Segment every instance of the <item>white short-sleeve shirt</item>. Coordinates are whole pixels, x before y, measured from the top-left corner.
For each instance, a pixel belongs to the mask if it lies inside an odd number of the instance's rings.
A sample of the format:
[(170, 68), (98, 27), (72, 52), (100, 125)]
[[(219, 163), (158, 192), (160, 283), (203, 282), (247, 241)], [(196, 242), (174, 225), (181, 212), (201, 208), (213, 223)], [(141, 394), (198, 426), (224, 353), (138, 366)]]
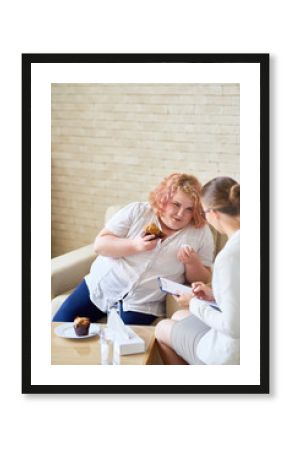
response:
[[(168, 278), (175, 282), (184, 283), (184, 265), (176, 259), (178, 251), (182, 245), (188, 244), (197, 252), (203, 264), (210, 267), (212, 264), (214, 245), (211, 231), (207, 225), (201, 228), (195, 228), (190, 224), (185, 228), (178, 231), (161, 242), (159, 241), (155, 249), (125, 257), (112, 257), (98, 256), (91, 266), (90, 272), (85, 278), (90, 294), (91, 301), (100, 309), (105, 312), (110, 304), (123, 300), (123, 311), (136, 311), (160, 316), (164, 315), (164, 305), (165, 293), (160, 291), (158, 280), (159, 276)], [(136, 202), (128, 205), (119, 211), (106, 223), (105, 227), (118, 237), (133, 239), (141, 234), (147, 224), (154, 222), (160, 227), (158, 219), (148, 202)]]

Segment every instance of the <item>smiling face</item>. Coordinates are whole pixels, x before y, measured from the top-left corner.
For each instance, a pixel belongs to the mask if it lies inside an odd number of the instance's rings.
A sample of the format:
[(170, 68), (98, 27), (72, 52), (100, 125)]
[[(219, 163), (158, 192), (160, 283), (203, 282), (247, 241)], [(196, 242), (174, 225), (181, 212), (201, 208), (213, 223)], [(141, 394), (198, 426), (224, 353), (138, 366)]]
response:
[(178, 189), (169, 201), (168, 201), (160, 215), (160, 220), (163, 225), (170, 230), (177, 231), (181, 229), (186, 227), (191, 221), (193, 217), (194, 207), (194, 203), (190, 196)]

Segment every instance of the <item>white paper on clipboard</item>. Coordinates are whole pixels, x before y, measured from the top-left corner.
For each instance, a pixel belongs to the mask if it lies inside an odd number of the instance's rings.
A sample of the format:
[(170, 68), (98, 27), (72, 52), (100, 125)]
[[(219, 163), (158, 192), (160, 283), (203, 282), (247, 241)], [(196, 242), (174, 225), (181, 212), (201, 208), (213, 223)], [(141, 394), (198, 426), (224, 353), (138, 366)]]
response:
[(177, 283), (165, 278), (159, 277), (158, 276), (158, 280), (160, 287), (161, 291), (165, 292), (165, 293), (177, 296), (181, 294), (185, 294), (192, 293), (192, 296), (196, 298), (196, 300), (202, 303), (206, 303), (207, 305), (212, 307), (220, 311), (220, 309), (216, 302), (214, 301), (203, 300), (193, 295), (192, 288), (188, 286)]
[(160, 288), (162, 291), (172, 295), (179, 295), (183, 293), (192, 293), (192, 288), (188, 286), (183, 285), (179, 283), (174, 282), (168, 279), (160, 277), (158, 277), (159, 285), (160, 283)]

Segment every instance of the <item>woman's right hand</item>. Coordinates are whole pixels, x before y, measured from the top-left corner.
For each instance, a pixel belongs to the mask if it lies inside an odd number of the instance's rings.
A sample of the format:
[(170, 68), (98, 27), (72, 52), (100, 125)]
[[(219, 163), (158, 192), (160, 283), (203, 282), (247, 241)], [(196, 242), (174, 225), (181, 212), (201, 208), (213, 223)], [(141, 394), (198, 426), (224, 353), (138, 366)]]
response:
[(144, 236), (144, 234), (133, 239), (121, 237), (115, 235), (108, 229), (104, 228), (98, 235), (95, 240), (94, 250), (100, 255), (108, 257), (116, 258), (120, 258), (133, 255), (139, 253), (152, 250), (157, 246), (159, 239), (151, 239), (156, 237), (153, 235)]
[(192, 291), (195, 297), (199, 298), (200, 299), (210, 301), (214, 300), (213, 292), (211, 288), (205, 284), (201, 282), (194, 282), (196, 283), (192, 283)]
[(147, 235), (145, 236), (139, 236), (133, 239), (133, 243), (134, 247), (135, 248), (137, 253), (141, 252), (150, 251), (156, 248), (159, 239), (156, 239), (154, 235)]

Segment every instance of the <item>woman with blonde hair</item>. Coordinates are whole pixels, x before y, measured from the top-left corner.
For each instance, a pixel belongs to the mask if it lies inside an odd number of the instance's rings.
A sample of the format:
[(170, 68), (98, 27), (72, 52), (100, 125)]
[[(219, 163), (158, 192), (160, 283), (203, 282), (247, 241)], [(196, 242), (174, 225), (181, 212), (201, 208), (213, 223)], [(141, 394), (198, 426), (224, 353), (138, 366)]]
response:
[[(93, 321), (97, 321), (115, 304), (119, 304), (120, 315), (126, 324), (150, 324), (158, 317), (164, 315), (165, 295), (160, 289), (157, 278), (163, 276), (180, 283), (201, 280), (206, 283), (210, 280), (213, 251), (213, 238), (202, 212), (200, 200), (200, 182), (193, 176), (181, 173), (173, 173), (164, 179), (149, 196), (149, 202), (134, 202), (121, 209), (108, 222), (95, 239), (94, 249), (99, 255), (91, 266), (90, 272), (64, 303), (54, 317), (53, 321), (73, 321), (77, 315), (87, 316)], [(158, 238), (153, 234), (148, 234), (144, 231), (147, 224), (154, 224), (159, 231)]]
[[(175, 298), (183, 308), (175, 313), (171, 319), (166, 319), (159, 322), (156, 328), (156, 334), (162, 358), (165, 364), (192, 364), (196, 365), (205, 364), (239, 364), (240, 358), (240, 239), (240, 185), (232, 179), (227, 177), (218, 177), (207, 183), (201, 190), (201, 199), (204, 215), (209, 223), (219, 232), (227, 235), (228, 240), (225, 246), (217, 256), (214, 264), (212, 284), (212, 289), (201, 280), (192, 284), (192, 293), (179, 296)], [(209, 302), (215, 300), (217, 308)]]

